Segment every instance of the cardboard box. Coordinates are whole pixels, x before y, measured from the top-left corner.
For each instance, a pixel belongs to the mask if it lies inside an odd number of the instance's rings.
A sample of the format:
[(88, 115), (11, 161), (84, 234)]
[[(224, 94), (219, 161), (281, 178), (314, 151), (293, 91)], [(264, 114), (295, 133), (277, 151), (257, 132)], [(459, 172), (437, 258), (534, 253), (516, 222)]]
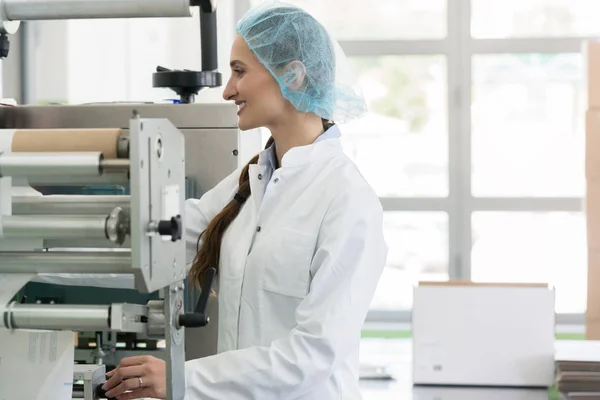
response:
[(417, 386), (412, 389), (412, 400), (470, 400), (474, 399), (481, 400), (548, 400), (548, 391), (546, 390), (523, 388), (493, 388), (453, 387)]
[(584, 86), (587, 92), (586, 94), (587, 106), (584, 108), (591, 109), (595, 109), (600, 108), (600, 41), (585, 41), (582, 46), (582, 52), (584, 59)]
[(600, 109), (592, 109), (586, 111), (585, 144), (585, 174), (588, 179), (600, 181)]
[(413, 342), (413, 384), (418, 385), (450, 385), (524, 387), (550, 387), (554, 381), (555, 301), (555, 289), (545, 284), (481, 283), (463, 282), (420, 283), (414, 290), (414, 302), (412, 316)]
[(588, 248), (588, 260), (587, 283), (587, 307), (585, 316), (586, 322), (586, 328), (585, 335), (588, 340), (600, 340), (600, 250), (596, 250)]
[(586, 195), (584, 205), (586, 220), (587, 242), (588, 249), (593, 250), (600, 250), (600, 180), (589, 180), (588, 178), (586, 186)]
[(600, 339), (600, 319), (589, 319), (586, 315), (586, 319), (585, 336), (587, 340), (598, 340), (599, 337)]

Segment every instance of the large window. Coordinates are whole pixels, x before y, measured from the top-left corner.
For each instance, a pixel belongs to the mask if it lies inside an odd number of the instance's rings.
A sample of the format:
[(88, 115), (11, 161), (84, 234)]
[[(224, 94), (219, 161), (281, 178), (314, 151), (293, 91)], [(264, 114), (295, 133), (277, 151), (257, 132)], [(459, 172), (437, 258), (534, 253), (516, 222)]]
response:
[[(478, 281), (544, 281), (556, 285), (559, 319), (574, 313), (580, 318), (585, 310), (586, 286), (585, 226), (583, 213), (584, 177), (584, 92), (582, 40), (600, 35), (600, 1), (591, 0), (287, 0), (306, 8), (331, 29), (349, 58), (371, 110), (365, 118), (342, 127), (344, 148), (379, 194), (385, 213), (385, 233), (390, 249), (388, 263), (372, 305), (371, 316), (408, 321), (412, 304), (412, 286), (420, 280), (472, 279)], [(25, 50), (30, 67), (26, 74), (29, 102), (154, 101), (174, 97), (173, 92), (151, 88), (151, 75), (157, 64), (175, 68), (200, 69), (200, 56), (197, 20), (166, 20), (42, 22), (31, 24)], [(226, 74), (235, 21), (260, 0), (224, 0), (219, 2), (219, 67)], [(219, 100), (222, 89), (202, 93), (201, 101)]]
[[(586, 302), (586, 234), (582, 205), (585, 186), (583, 169), (584, 153), (583, 121), (584, 101), (583, 59), (580, 53), (583, 38), (600, 34), (596, 16), (600, 14), (600, 2), (593, 0), (513, 0), (503, 1), (471, 0), (378, 0), (367, 3), (357, 0), (292, 0), (315, 15), (332, 30), (350, 59), (371, 110), (365, 118), (343, 127), (344, 147), (380, 196), (385, 212), (385, 235), (390, 248), (388, 262), (372, 305), (372, 316), (407, 321), (412, 303), (412, 286), (420, 280), (470, 279), (475, 281), (548, 282), (557, 289), (557, 313), (578, 315), (581, 322)], [(239, 5), (238, 15), (261, 0), (247, 0)]]

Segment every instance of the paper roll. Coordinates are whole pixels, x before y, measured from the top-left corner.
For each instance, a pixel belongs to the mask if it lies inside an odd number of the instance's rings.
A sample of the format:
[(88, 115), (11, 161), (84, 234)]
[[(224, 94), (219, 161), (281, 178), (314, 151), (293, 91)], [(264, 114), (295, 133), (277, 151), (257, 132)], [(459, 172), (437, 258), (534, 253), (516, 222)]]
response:
[(16, 130), (13, 134), (11, 152), (102, 152), (105, 159), (113, 159), (117, 158), (118, 139), (124, 132), (120, 129), (33, 129), (29, 130)]

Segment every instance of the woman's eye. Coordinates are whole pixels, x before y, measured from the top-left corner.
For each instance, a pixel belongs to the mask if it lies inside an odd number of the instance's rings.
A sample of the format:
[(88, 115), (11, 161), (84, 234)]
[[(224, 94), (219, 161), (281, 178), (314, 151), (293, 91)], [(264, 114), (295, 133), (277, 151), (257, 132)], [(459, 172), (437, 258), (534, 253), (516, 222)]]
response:
[(244, 71), (237, 69), (235, 71), (238, 76), (241, 76), (242, 75)]

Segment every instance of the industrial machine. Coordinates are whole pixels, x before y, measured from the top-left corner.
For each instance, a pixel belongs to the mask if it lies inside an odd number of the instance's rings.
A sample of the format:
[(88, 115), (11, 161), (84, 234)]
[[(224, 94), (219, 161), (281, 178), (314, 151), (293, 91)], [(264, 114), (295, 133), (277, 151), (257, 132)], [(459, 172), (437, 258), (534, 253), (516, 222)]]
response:
[[(194, 104), (194, 97), (202, 88), (221, 86), (221, 76), (216, 70), (216, 21), (214, 1), (184, 0), (40, 0), (36, 1), (0, 0), (0, 57), (8, 56), (8, 35), (14, 33), (20, 20), (87, 18), (190, 17), (190, 6), (199, 6), (201, 23), (202, 71), (173, 71), (159, 66), (153, 77), (153, 87), (169, 87), (179, 95), (181, 104), (123, 103), (90, 105), (0, 106), (0, 273), (24, 278), (23, 283), (30, 281), (68, 286), (85, 286), (109, 293), (115, 288), (134, 290), (153, 297), (141, 305), (99, 297), (96, 304), (44, 301), (31, 302), (17, 296), (6, 304), (0, 303), (0, 329), (19, 330), (58, 330), (90, 332), (95, 336), (97, 347), (91, 361), (88, 357), (74, 369), (73, 398), (98, 399), (104, 394), (99, 389), (104, 382), (105, 360), (119, 350), (102, 348), (102, 340), (115, 341), (119, 334), (162, 341), (160, 355), (167, 363), (167, 399), (184, 399), (184, 360), (215, 352), (217, 324), (207, 319), (218, 306), (208, 301), (207, 291), (199, 293), (187, 284), (186, 277), (191, 255), (185, 249), (185, 197), (191, 195), (200, 196), (252, 157), (261, 147), (261, 132), (240, 132), (237, 126), (236, 106), (232, 104)], [(122, 194), (101, 195), (84, 193), (86, 187), (112, 187), (126, 188)], [(73, 187), (76, 194), (52, 194), (55, 187)], [(202, 287), (210, 287), (210, 279)]]

